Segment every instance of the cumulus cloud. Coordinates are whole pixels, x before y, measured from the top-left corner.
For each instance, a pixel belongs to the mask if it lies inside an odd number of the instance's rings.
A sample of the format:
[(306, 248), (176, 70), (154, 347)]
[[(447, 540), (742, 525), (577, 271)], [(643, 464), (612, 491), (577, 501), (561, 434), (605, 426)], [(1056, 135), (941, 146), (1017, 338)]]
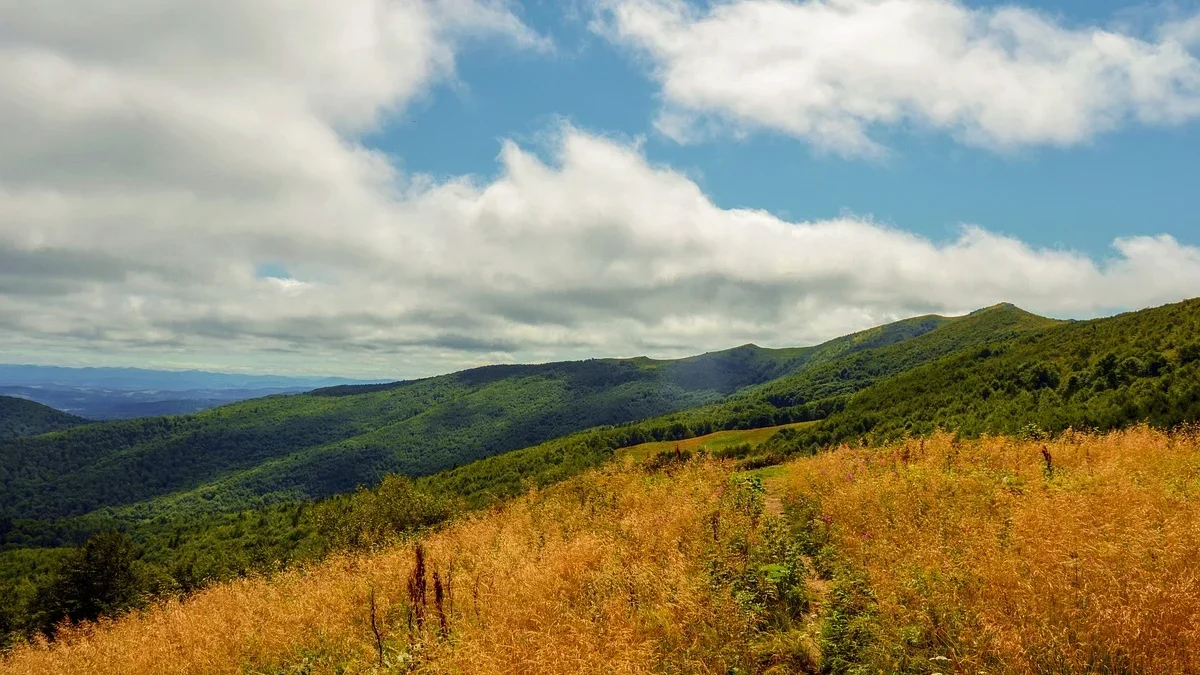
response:
[(1190, 50), (1196, 46), (1200, 17), (1163, 24), (1153, 40), (1094, 27), (1068, 27), (1034, 11), (1010, 5), (973, 9), (955, 0), (726, 0), (702, 8), (680, 0), (597, 0), (602, 9), (599, 29), (614, 40), (643, 52), (662, 88), (664, 107), (657, 126), (664, 134), (683, 142), (712, 133), (715, 121), (724, 130), (772, 129), (802, 138), (819, 148), (847, 155), (878, 155), (885, 150), (870, 134), (875, 127), (906, 126), (948, 131), (965, 143), (997, 149), (1042, 145), (1071, 146), (1127, 124), (1169, 125), (1200, 117), (1200, 62)]
[(505, 142), (494, 181), (414, 179), (356, 139), (454, 73), (455, 54), (470, 40), (502, 40), (519, 49), (551, 48), (503, 4), (481, 0), (326, 0), (189, 3), (48, 1), (20, 7), (0, 4), (0, 222), (0, 349), (8, 354), (196, 366), (403, 375), (435, 373), (484, 362), (641, 354), (680, 355), (752, 341), (780, 346), (810, 343), (892, 319), (929, 311), (962, 312), (1006, 299), (1051, 314), (1088, 314), (1200, 296), (1200, 251), (1167, 237), (1121, 239), (1104, 262), (1067, 251), (1037, 249), (977, 227), (964, 227), (958, 239), (940, 243), (864, 219), (790, 223), (761, 211), (720, 209), (683, 173), (649, 162), (637, 146), (563, 126), (546, 158)]

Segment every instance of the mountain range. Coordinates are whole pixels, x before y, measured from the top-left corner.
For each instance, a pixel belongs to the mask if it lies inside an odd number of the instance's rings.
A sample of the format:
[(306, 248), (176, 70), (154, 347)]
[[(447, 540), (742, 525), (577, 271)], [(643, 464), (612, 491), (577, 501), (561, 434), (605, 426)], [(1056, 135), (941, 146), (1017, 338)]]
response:
[(0, 593), (21, 609), (6, 620), (21, 630), (50, 626), (66, 610), (38, 599), (57, 597), (55, 571), (88, 539), (115, 529), (134, 541), (146, 592), (190, 591), (220, 579), (321, 556), (364, 531), (383, 531), (414, 518), (443, 518), (454, 509), (483, 507), (535, 488), (553, 484), (647, 447), (658, 448), (720, 432), (723, 440), (709, 450), (749, 470), (844, 445), (871, 447), (947, 429), (964, 438), (1000, 433), (1038, 440), (1069, 428), (1100, 431), (1144, 423), (1168, 429), (1200, 421), (1200, 304), (1200, 299), (1099, 319), (1073, 322), (1044, 318), (1004, 303), (958, 317), (919, 316), (806, 347), (770, 349), (751, 344), (677, 360), (638, 358), (491, 366), (409, 381), (327, 386), (303, 393), (268, 395), (188, 414), (93, 422), (26, 400), (0, 396)]
[(99, 512), (141, 518), (176, 512), (228, 511), (302, 499), (318, 499), (375, 483), (388, 472), (422, 477), (585, 431), (633, 424), (648, 437), (688, 437), (719, 429), (763, 427), (799, 421), (824, 420), (820, 425), (776, 440), (810, 448), (872, 433), (927, 431), (938, 425), (953, 425), (974, 433), (1010, 430), (1035, 418), (1047, 427), (1082, 426), (1110, 427), (1148, 417), (1165, 424), (1195, 418), (1195, 365), (1200, 301), (1193, 301), (1092, 321), (1057, 321), (1002, 304), (959, 317), (921, 316), (857, 333), (811, 347), (767, 350), (753, 344), (678, 360), (602, 359), (534, 365), (499, 365), (404, 382), (326, 387), (302, 394), (267, 396), (190, 414), (72, 426), (56, 433), (9, 439), (0, 444), (0, 510), (10, 518), (43, 520), (79, 517)]
[(185, 414), (237, 401), (274, 394), (303, 392), (317, 388), (346, 384), (359, 384), (376, 381), (328, 377), (305, 377), (217, 373), (195, 370), (173, 371), (132, 368), (81, 368), (20, 364), (0, 364), (0, 394), (35, 401), (90, 420), (124, 419), (171, 414)]

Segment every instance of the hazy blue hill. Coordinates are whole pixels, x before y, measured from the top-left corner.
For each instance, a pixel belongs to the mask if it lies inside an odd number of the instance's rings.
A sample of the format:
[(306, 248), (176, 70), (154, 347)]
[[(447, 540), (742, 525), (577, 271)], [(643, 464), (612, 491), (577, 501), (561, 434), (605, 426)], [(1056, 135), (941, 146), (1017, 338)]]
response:
[(0, 364), (0, 382), (6, 385), (75, 387), (99, 389), (180, 391), (230, 389), (302, 388), (306, 389), (364, 382), (343, 378), (220, 373), (195, 370), (157, 370), (141, 368), (106, 367), (70, 367), (23, 364)]
[(320, 387), (360, 383), (368, 381), (325, 377), (301, 377), (216, 373), (200, 371), (167, 371), (132, 368), (74, 368), (50, 366), (0, 364), (0, 394), (29, 399), (72, 414), (94, 420), (133, 419), (139, 417), (192, 413), (225, 404), (275, 394), (304, 392)]
[(88, 420), (68, 414), (38, 403), (20, 398), (0, 396), (0, 441), (17, 437), (40, 434), (67, 429), (89, 422)]

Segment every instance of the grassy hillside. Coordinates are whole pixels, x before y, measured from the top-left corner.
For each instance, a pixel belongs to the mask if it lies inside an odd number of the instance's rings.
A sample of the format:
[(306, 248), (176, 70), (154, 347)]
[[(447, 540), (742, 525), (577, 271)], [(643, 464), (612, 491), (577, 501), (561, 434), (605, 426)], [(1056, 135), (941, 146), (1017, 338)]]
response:
[(869, 451), (844, 449), (773, 468), (765, 478), (733, 472), (730, 462), (690, 461), (650, 473), (638, 466), (594, 471), (373, 554), (337, 556), (308, 569), (224, 584), (102, 626), (65, 629), (55, 642), (19, 646), (0, 661), (0, 673), (366, 673), (373, 672), (570, 673), (713, 672), (767, 673), (950, 672), (1198, 672), (1200, 597), (1192, 582), (1200, 572), (1200, 491), (1195, 490), (1200, 444), (1194, 432), (1174, 435), (1136, 428), (1103, 436), (1074, 435), (1047, 442), (1001, 438), (962, 442), (946, 434)]
[(647, 460), (664, 453), (672, 454), (676, 451), (690, 453), (724, 454), (742, 447), (756, 447), (782, 429), (811, 424), (802, 422), (793, 424), (751, 429), (727, 430), (681, 440), (652, 441), (622, 448), (617, 453), (618, 458), (629, 457), (637, 461)]
[[(55, 562), (77, 554), (54, 546), (82, 542), (94, 533), (114, 528), (129, 533), (147, 593), (191, 591), (217, 580), (320, 558), (342, 542), (361, 540), (359, 530), (382, 532), (410, 527), (405, 505), (443, 504), (429, 513), (484, 508), (537, 488), (545, 488), (621, 457), (666, 454), (654, 462), (669, 465), (676, 445), (687, 451), (702, 445), (724, 457), (744, 458), (741, 467), (761, 466), (844, 442), (869, 445), (945, 427), (967, 436), (1005, 432), (1033, 438), (1066, 428), (1119, 428), (1146, 421), (1161, 427), (1197, 420), (1200, 302), (1193, 301), (1097, 321), (1060, 323), (1003, 304), (954, 319), (925, 317), (869, 331), (806, 350), (762, 350), (753, 345), (670, 363), (641, 359), (485, 369), (417, 382), (325, 390), (310, 396), (266, 399), (212, 412), (197, 432), (198, 416), (137, 421), (173, 461), (164, 465), (173, 472), (207, 458), (187, 456), (188, 447), (238, 450), (243, 442), (265, 446), (243, 450), (246, 469), (215, 470), (205, 481), (150, 498), (57, 519), (0, 518), (0, 595), (8, 593), (17, 631), (46, 626), (63, 610), (38, 599), (64, 594), (53, 586)], [(520, 411), (536, 403), (538, 387), (564, 384), (575, 396), (545, 404), (545, 409), (594, 423), (597, 414), (636, 408), (639, 401), (661, 402), (664, 389), (713, 402), (635, 422), (600, 425), (419, 477), (411, 489), (358, 492), (315, 505), (303, 499), (309, 486), (322, 484), (322, 470), (343, 470), (361, 484), (374, 484), (373, 473), (389, 470), (383, 460), (371, 467), (372, 451), (402, 467), (422, 456), (412, 446), (434, 449), (457, 438), (468, 445), (513, 434), (551, 434), (572, 424), (538, 426)], [(80, 477), (120, 467), (130, 453), (116, 439), (113, 450), (80, 462)], [(45, 451), (64, 436), (119, 428), (101, 425), (3, 446)], [(286, 453), (310, 433), (347, 437)], [(57, 462), (77, 461), (58, 448), (35, 456)], [(398, 423), (374, 426), (385, 415), (400, 415)], [(76, 495), (45, 493), (68, 503)], [(386, 454), (402, 443), (409, 451)]]
[(59, 431), (87, 423), (87, 420), (26, 399), (4, 396), (0, 396), (0, 441), (26, 436)]
[(493, 366), (418, 381), (317, 390), (309, 394), (257, 399), (196, 414), (90, 425), (52, 436), (16, 439), (0, 443), (0, 512), (16, 519), (57, 519), (132, 505), (165, 496), (169, 499), (130, 511), (140, 518), (181, 510), (198, 512), (239, 509), (284, 500), (317, 498), (373, 483), (388, 472), (425, 475), (592, 427), (625, 423), (717, 401), (747, 386), (815, 367), (843, 354), (911, 338), (947, 322), (938, 317), (920, 317), (809, 348), (770, 350), (751, 345), (675, 361), (609, 359), (527, 366)]
[(766, 484), (776, 493), (823, 588), (818, 601), (824, 608), (812, 633), (828, 672), (1093, 673), (1200, 673), (1200, 590), (1194, 582), (1200, 572), (1200, 487), (1195, 478), (1200, 449), (1195, 427), (1173, 436), (1139, 427), (1100, 436), (1073, 434), (1050, 441), (1022, 441), (1001, 437), (960, 443), (950, 434), (865, 451), (843, 449), (774, 469)]

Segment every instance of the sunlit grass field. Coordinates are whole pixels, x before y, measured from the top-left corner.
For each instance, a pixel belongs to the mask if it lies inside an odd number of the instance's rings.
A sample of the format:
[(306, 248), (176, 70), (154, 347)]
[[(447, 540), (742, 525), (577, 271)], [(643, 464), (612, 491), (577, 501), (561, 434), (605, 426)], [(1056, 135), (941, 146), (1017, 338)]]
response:
[[(372, 556), (332, 558), (310, 569), (221, 585), (106, 625), (64, 631), (58, 643), (19, 647), (0, 667), (3, 673), (362, 673), (385, 672), (538, 673), (728, 672), (729, 667), (748, 663), (744, 648), (754, 617), (727, 592), (712, 586), (706, 574), (707, 550), (751, 526), (725, 494), (729, 470), (711, 462), (691, 466), (667, 476), (632, 470), (598, 471), (461, 522), (422, 541), (425, 571), (417, 580), (414, 545), (402, 543)], [(722, 510), (724, 527), (714, 543), (709, 518)]]
[(1166, 433), (1137, 428), (1104, 435), (1067, 435), (1052, 441), (998, 438), (962, 442), (947, 434), (874, 449), (844, 448), (751, 473), (737, 473), (731, 461), (690, 460), (653, 471), (628, 459), (473, 515), (420, 539), (420, 563), (413, 540), (360, 556), (338, 556), (304, 569), (228, 583), (98, 626), (67, 628), (57, 642), (21, 645), (0, 662), (0, 673), (790, 673), (1200, 673), (1200, 441), (1194, 432)]
[(784, 506), (802, 527), (818, 568), (831, 583), (826, 610), (824, 660), (865, 667), (863, 672), (1050, 673), (1187, 673), (1200, 671), (1200, 444), (1194, 431), (1169, 435), (1142, 427), (1101, 436), (1068, 434), (1054, 441), (1019, 441), (1004, 437), (958, 443), (949, 434), (875, 450), (841, 450), (792, 463), (777, 482)]

